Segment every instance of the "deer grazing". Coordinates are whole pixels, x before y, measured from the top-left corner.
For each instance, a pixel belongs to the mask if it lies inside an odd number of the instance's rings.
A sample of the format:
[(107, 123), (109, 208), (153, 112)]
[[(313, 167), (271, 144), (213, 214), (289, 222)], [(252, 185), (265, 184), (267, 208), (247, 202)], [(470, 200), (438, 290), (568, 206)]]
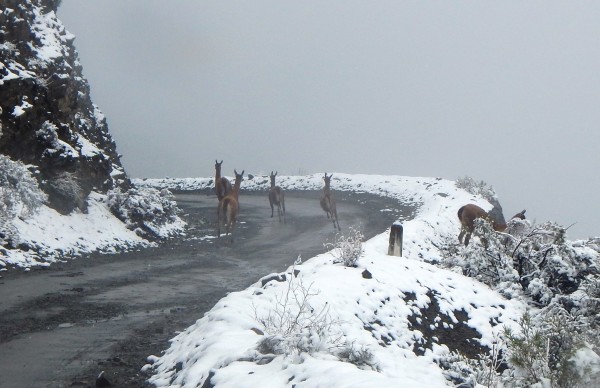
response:
[(221, 167), (223, 160), (219, 162), (215, 159), (215, 192), (219, 201), (220, 201), (227, 195), (232, 191), (232, 186), (230, 182), (227, 178), (221, 176)]
[(240, 175), (234, 168), (235, 180), (234, 185), (231, 191), (219, 201), (217, 212), (218, 211), (217, 237), (220, 238), (221, 232), (221, 226), (225, 225), (225, 235), (231, 234), (231, 243), (234, 241), (233, 232), (239, 212), (239, 196), (240, 186), (243, 179), (244, 170)]
[(277, 206), (278, 212), (279, 222), (281, 222), (283, 214), (283, 221), (285, 224), (285, 207), (284, 192), (280, 187), (275, 185), (275, 180), (278, 172), (273, 173), (271, 170), (270, 178), (271, 182), (271, 186), (268, 195), (269, 201), (271, 208), (272, 212), (271, 217), (275, 216), (274, 215), (274, 207)]
[(323, 178), (325, 183), (325, 187), (323, 188), (322, 193), (320, 200), (320, 204), (322, 209), (326, 212), (328, 218), (331, 218), (335, 229), (337, 223), (337, 229), (341, 231), (339, 224), (335, 200), (331, 191), (330, 186), (330, 181), (333, 174), (327, 176), (326, 172)]
[[(472, 204), (468, 204), (463, 206), (459, 209), (457, 214), (461, 224), (461, 231), (458, 237), (459, 240), (462, 244), (464, 236), (464, 245), (467, 246), (475, 227), (474, 220), (480, 218), (491, 222), (492, 226), (495, 231), (502, 232), (507, 229), (507, 224), (504, 222), (499, 222), (491, 217), (487, 212), (477, 205)], [(524, 210), (516, 214), (510, 219), (525, 219), (525, 214), (526, 210)], [(485, 246), (487, 242), (482, 240)]]

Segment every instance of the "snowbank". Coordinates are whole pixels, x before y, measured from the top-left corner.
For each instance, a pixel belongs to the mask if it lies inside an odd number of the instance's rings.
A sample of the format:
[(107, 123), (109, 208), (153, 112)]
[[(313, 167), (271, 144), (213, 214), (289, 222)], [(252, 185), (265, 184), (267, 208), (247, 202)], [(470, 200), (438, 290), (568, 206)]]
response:
[(88, 212), (84, 213), (77, 211), (68, 215), (63, 215), (46, 206), (41, 206), (32, 216), (25, 218), (16, 218), (12, 221), (21, 249), (0, 249), (0, 267), (11, 266), (26, 268), (33, 266), (47, 266), (54, 262), (70, 257), (98, 251), (108, 253), (113, 253), (135, 247), (149, 246), (153, 244), (140, 237), (112, 214), (107, 205), (105, 196), (97, 193), (92, 193), (88, 200)]
[[(419, 209), (415, 218), (404, 222), (404, 258), (387, 256), (388, 231), (379, 235), (365, 243), (365, 253), (355, 269), (334, 263), (334, 255), (327, 253), (290, 267), (285, 273), (266, 277), (245, 290), (230, 294), (193, 325), (173, 339), (171, 346), (160, 359), (152, 356), (154, 375), (149, 381), (160, 387), (198, 387), (210, 378), (212, 384), (226, 387), (293, 386), (379, 387), (383, 386), (440, 387), (449, 384), (434, 360), (455, 345), (451, 340), (425, 338), (424, 330), (451, 332), (462, 324), (455, 315), (465, 315), (466, 325), (461, 330), (473, 329), (478, 345), (491, 347), (495, 336), (503, 325), (514, 325), (525, 309), (524, 305), (516, 300), (509, 301), (479, 282), (456, 273), (438, 268), (423, 261), (436, 262), (442, 258), (438, 246), (443, 239), (456, 238), (459, 227), (456, 212), (464, 203), (473, 202), (489, 210), (490, 204), (457, 188), (452, 181), (435, 178), (334, 174), (331, 189), (341, 191), (360, 191), (398, 199), (402, 203), (417, 204)], [(312, 190), (322, 188), (322, 174), (303, 177), (278, 177), (277, 184), (284, 189)], [(177, 190), (210, 188), (212, 180), (168, 179), (145, 183)], [(260, 190), (268, 188), (268, 178), (256, 178), (242, 183), (242, 190)], [(293, 330), (281, 330), (281, 326), (289, 327), (290, 316), (307, 324), (291, 325)], [(428, 322), (427, 314), (432, 308), (438, 318)], [(319, 319), (312, 324), (305, 306)]]

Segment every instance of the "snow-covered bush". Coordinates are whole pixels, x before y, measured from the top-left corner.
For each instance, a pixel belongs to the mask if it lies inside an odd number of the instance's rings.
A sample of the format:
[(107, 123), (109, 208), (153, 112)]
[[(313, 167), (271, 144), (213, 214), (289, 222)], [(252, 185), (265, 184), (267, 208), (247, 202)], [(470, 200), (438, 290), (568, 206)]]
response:
[[(541, 386), (566, 388), (587, 386), (592, 381), (600, 382), (600, 357), (594, 353), (589, 342), (590, 338), (585, 326), (578, 319), (562, 308), (554, 306), (545, 309), (534, 317), (528, 312), (524, 314), (519, 322), (518, 333), (505, 327), (504, 334), (507, 345), (507, 360), (513, 369), (506, 373), (503, 379), (506, 386), (510, 387), (531, 386), (537, 384)], [(580, 354), (592, 355), (582, 362), (578, 359)]]
[[(571, 387), (580, 386), (590, 379), (597, 378), (600, 371), (590, 371), (586, 365), (574, 361), (578, 354), (586, 354), (592, 358), (597, 357), (600, 350), (597, 333), (600, 326), (600, 249), (596, 240), (571, 242), (566, 239), (566, 229), (552, 222), (533, 226), (529, 220), (510, 220), (504, 233), (495, 232), (487, 221), (480, 220), (476, 223), (475, 234), (481, 237), (472, 239), (469, 246), (464, 247), (455, 241), (448, 241), (440, 247), (445, 257), (444, 264), (469, 276), (474, 277), (490, 286), (509, 298), (520, 295), (528, 297), (531, 304), (539, 308), (534, 318), (529, 314), (524, 314), (517, 332), (506, 329), (504, 341), (506, 356), (503, 361), (509, 363), (509, 368), (502, 377), (502, 382), (506, 388), (535, 385), (542, 387)], [(462, 377), (462, 381), (473, 380), (479, 372), (472, 360), (468, 363), (451, 360), (449, 370)]]
[(363, 244), (364, 236), (360, 230), (350, 227), (348, 234), (337, 234), (333, 243), (324, 243), (326, 249), (330, 249), (332, 254), (336, 260), (333, 262), (338, 263), (342, 263), (346, 266), (351, 267), (355, 267), (358, 260), (364, 252)]
[(85, 210), (87, 205), (87, 196), (75, 174), (68, 172), (62, 172), (53, 178), (44, 182), (44, 186), (47, 191), (55, 196), (55, 202), (59, 197), (62, 203), (61, 208), (63, 213), (68, 213), (75, 207), (82, 210)]
[(379, 370), (376, 364), (375, 356), (372, 350), (367, 347), (363, 346), (359, 347), (353, 342), (349, 343), (346, 343), (340, 350), (336, 352), (336, 356), (345, 361), (357, 366), (361, 368), (367, 368), (375, 370)]
[[(49, 121), (45, 121), (36, 133), (37, 138), (40, 143), (43, 144), (45, 149), (43, 153), (42, 160), (58, 158), (63, 158), (68, 160), (77, 158), (80, 154), (73, 147), (66, 142), (60, 139), (58, 132), (59, 130), (57, 126)], [(68, 139), (72, 141), (74, 139)]]
[(501, 353), (504, 347), (496, 337), (495, 342), (489, 354), (480, 354), (477, 359), (471, 359), (456, 351), (445, 354), (438, 358), (436, 361), (444, 371), (446, 378), (457, 386), (464, 387), (474, 387), (478, 386), (491, 387), (498, 387), (501, 379), (501, 371), (506, 368), (501, 356)]
[(129, 229), (133, 230), (142, 237), (152, 239), (169, 237), (174, 231), (171, 229), (165, 229), (164, 226), (175, 223), (179, 220), (179, 212), (173, 195), (169, 190), (165, 189), (160, 191), (152, 188), (132, 188), (124, 192), (118, 188), (107, 192), (107, 203), (113, 214), (126, 224)]
[(489, 201), (495, 198), (496, 194), (492, 187), (482, 180), (478, 181), (470, 177), (467, 176), (456, 179), (455, 183), (457, 187), (466, 191), (471, 194), (475, 195), (479, 195)]
[(481, 237), (472, 239), (468, 247), (460, 247), (457, 242), (448, 243), (441, 247), (446, 260), (445, 265), (452, 267), (461, 267), (464, 274), (475, 278), (495, 288), (505, 288), (508, 283), (518, 283), (525, 292), (537, 303), (543, 306), (548, 305), (556, 295), (568, 295), (577, 290), (582, 280), (590, 274), (600, 274), (600, 254), (593, 243), (588, 244), (581, 242), (574, 243), (565, 239), (565, 229), (554, 223), (548, 223), (533, 225), (527, 220), (510, 220), (505, 233), (495, 232), (487, 221), (476, 219), (474, 235)]
[(318, 291), (311, 290), (312, 285), (305, 286), (302, 281), (302, 277), (293, 270), (286, 277), (287, 286), (283, 294), (275, 297), (272, 308), (265, 314), (261, 313), (255, 306), (255, 319), (263, 328), (265, 336), (260, 342), (257, 350), (264, 354), (280, 354), (289, 355), (327, 351), (338, 346), (341, 336), (333, 334), (335, 323), (330, 317), (328, 304), (319, 307), (311, 305), (311, 298), (318, 295)]
[(528, 386), (545, 381), (549, 380), (550, 376), (549, 359), (549, 355), (547, 351), (547, 339), (542, 330), (538, 326), (533, 323), (531, 315), (527, 312), (521, 318), (519, 322), (519, 331), (515, 333), (509, 328), (505, 328), (504, 335), (507, 341), (509, 350), (508, 355), (508, 360), (515, 369), (517, 375), (511, 376), (517, 383), (516, 387), (523, 383)]
[(19, 162), (13, 161), (5, 155), (0, 154), (0, 214), (4, 214), (9, 218), (17, 216), (22, 218), (27, 217), (33, 213), (45, 202), (47, 198), (44, 192), (40, 189), (37, 181), (25, 165)]
[(18, 239), (17, 232), (13, 224), (14, 217), (26, 218), (33, 214), (47, 199), (46, 194), (41, 191), (35, 178), (25, 165), (19, 162), (13, 161), (6, 156), (0, 154), (0, 246), (7, 246), (13, 248), (18, 244)]

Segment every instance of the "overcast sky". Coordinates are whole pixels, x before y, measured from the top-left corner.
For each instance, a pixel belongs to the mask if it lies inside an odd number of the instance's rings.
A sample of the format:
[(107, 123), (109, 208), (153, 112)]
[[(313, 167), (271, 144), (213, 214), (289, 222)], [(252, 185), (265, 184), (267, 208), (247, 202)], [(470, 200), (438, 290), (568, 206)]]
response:
[(126, 169), (132, 177), (202, 177), (214, 175), (214, 159), (224, 160), (224, 173), (231, 176), (234, 168), (255, 174), (278, 170), (280, 174), (338, 172), (455, 178), (467, 176), (490, 183), (498, 194), (506, 217), (526, 208), (528, 217), (538, 222), (553, 220), (565, 226), (576, 223), (567, 233), (570, 238), (600, 236), (598, 189), (600, 185), (600, 2), (596, 1), (310, 1), (88, 0), (63, 0), (57, 15), (76, 38), (75, 43), (95, 102), (104, 113)]

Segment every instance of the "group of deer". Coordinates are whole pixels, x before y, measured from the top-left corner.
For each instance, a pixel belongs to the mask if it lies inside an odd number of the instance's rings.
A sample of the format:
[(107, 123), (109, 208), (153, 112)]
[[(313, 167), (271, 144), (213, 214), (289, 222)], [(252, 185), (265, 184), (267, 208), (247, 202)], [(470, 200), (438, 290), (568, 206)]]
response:
[[(333, 173), (328, 176), (326, 172), (323, 179), (325, 184), (320, 200), (321, 207), (326, 213), (328, 219), (331, 218), (334, 228), (341, 230), (338, 219), (336, 205), (330, 186), (330, 183)], [(272, 212), (271, 217), (274, 215), (274, 206), (277, 206), (279, 218), (280, 222), (283, 213), (283, 219), (285, 224), (285, 207), (283, 190), (275, 184), (275, 178), (278, 172), (272, 173), (270, 174), (271, 186), (269, 192), (269, 200)]]
[[(218, 208), (217, 237), (220, 238), (222, 225), (225, 225), (225, 235), (230, 235), (233, 243), (233, 232), (239, 212), (239, 193), (244, 171), (239, 174), (234, 168), (235, 180), (233, 187), (226, 177), (221, 176), (221, 166), (223, 162), (215, 161), (215, 191), (219, 201)], [(508, 224), (493, 219), (485, 210), (475, 204), (466, 204), (459, 209), (457, 215), (461, 224), (461, 229), (458, 239), (462, 243), (464, 237), (464, 245), (468, 246), (471, 236), (475, 230), (475, 219), (482, 219), (490, 221), (494, 230), (501, 232), (506, 230)], [(331, 179), (333, 175), (325, 173), (323, 179), (325, 184), (320, 199), (321, 208), (325, 211), (327, 218), (332, 220), (334, 228), (341, 230), (338, 219), (336, 203), (330, 187)], [(284, 191), (274, 183), (278, 172), (270, 172), (270, 179), (271, 185), (268, 194), (269, 201), (271, 208), (271, 217), (273, 217), (275, 207), (277, 207), (279, 220), (285, 222), (285, 206)], [(525, 219), (525, 209), (519, 213), (515, 214), (511, 219)]]
[[(221, 175), (221, 168), (223, 161), (219, 162), (215, 160), (215, 192), (219, 201), (217, 212), (217, 237), (220, 238), (222, 225), (225, 229), (225, 236), (229, 235), (233, 243), (233, 232), (239, 213), (239, 193), (244, 171), (239, 174), (234, 168), (235, 180), (233, 186), (229, 180)], [(270, 188), (268, 194), (269, 201), (271, 209), (271, 217), (274, 217), (274, 209), (277, 208), (279, 221), (285, 222), (285, 199), (284, 192), (281, 187), (277, 186), (275, 182), (277, 172), (270, 171)], [(330, 183), (333, 173), (328, 176), (326, 172), (323, 179), (325, 183), (320, 200), (320, 204), (322, 208), (326, 213), (328, 219), (331, 218), (334, 228), (341, 230), (338, 219), (336, 205), (330, 186)]]
[[(233, 232), (239, 212), (239, 194), (241, 183), (243, 179), (244, 171), (239, 174), (234, 168), (235, 180), (233, 186), (229, 180), (221, 175), (221, 168), (223, 161), (219, 162), (215, 160), (215, 192), (219, 201), (217, 212), (217, 237), (220, 238), (221, 232), (221, 227), (225, 226), (225, 236), (230, 235), (233, 243)], [(274, 217), (274, 208), (277, 207), (279, 220), (281, 223), (282, 217), (285, 224), (285, 208), (284, 193), (282, 189), (274, 183), (278, 172), (270, 173), (271, 186), (268, 195), (272, 212), (271, 217)]]

